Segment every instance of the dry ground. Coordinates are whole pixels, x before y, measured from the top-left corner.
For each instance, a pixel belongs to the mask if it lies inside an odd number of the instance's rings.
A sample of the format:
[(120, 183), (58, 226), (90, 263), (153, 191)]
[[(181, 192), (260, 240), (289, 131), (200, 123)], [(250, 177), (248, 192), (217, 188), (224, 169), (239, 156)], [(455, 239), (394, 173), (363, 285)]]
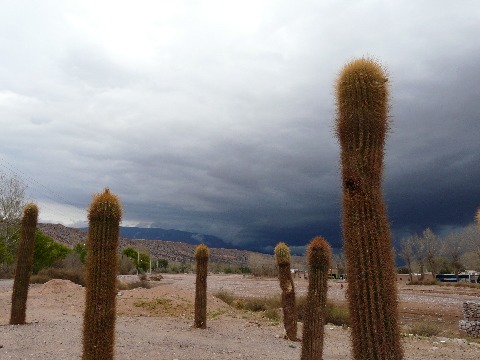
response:
[[(256, 279), (239, 275), (211, 275), (208, 279), (208, 326), (206, 330), (193, 329), (194, 275), (167, 275), (155, 288), (121, 291), (117, 298), (116, 359), (272, 359), (300, 359), (301, 344), (283, 339), (283, 327), (258, 315), (234, 309), (212, 296), (221, 288), (241, 296), (271, 296), (279, 293), (279, 285), (276, 279)], [(0, 359), (81, 359), (84, 288), (67, 281), (53, 280), (45, 284), (32, 286), (29, 295), (26, 326), (8, 326), (11, 298), (11, 280), (0, 280)], [(405, 359), (479, 359), (480, 347), (478, 343), (465, 340), (456, 328), (461, 316), (462, 301), (469, 299), (479, 299), (480, 291), (476, 289), (447, 288), (436, 286), (400, 286), (399, 295), (402, 325), (405, 331), (415, 322), (424, 321), (438, 324), (444, 331), (439, 337), (428, 338), (404, 337)], [(327, 324), (325, 328), (325, 342), (324, 359), (349, 359), (349, 330)], [(345, 301), (345, 291), (339, 283), (331, 282), (329, 286), (329, 299), (340, 303)], [(297, 294), (305, 293), (307, 282), (303, 279), (296, 279)]]

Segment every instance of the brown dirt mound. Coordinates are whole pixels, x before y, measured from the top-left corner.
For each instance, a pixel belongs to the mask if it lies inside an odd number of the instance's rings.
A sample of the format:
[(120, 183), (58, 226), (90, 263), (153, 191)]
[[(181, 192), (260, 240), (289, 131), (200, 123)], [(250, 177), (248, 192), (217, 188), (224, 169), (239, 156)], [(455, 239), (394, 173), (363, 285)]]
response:
[(36, 287), (32, 288), (32, 293), (37, 293), (42, 295), (59, 294), (67, 294), (72, 295), (84, 292), (83, 291), (83, 287), (72, 282), (69, 280), (53, 279), (49, 281)]

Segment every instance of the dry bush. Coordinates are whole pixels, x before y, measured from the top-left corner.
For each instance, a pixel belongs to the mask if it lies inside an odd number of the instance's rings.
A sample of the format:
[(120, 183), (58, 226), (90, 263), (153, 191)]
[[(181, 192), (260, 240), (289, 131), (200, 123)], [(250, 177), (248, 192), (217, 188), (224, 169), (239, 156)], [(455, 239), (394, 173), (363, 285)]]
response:
[(229, 291), (222, 288), (213, 295), (229, 305), (232, 305), (235, 299), (235, 297), (233, 293)]
[[(325, 323), (345, 327), (350, 325), (350, 318), (348, 309), (346, 303), (344, 306), (340, 305), (327, 301), (325, 312), (326, 310), (325, 319)], [(304, 310), (306, 305), (306, 296), (299, 296), (296, 301), (297, 307), (298, 321), (303, 321), (304, 314)]]
[[(229, 305), (241, 310), (256, 312), (264, 312), (264, 316), (272, 320), (277, 321), (277, 316), (282, 316), (278, 313), (278, 309), (281, 308), (281, 300), (280, 296), (276, 296), (257, 298), (245, 298), (236, 296), (231, 292), (225, 289), (221, 289), (213, 295)], [(347, 306), (345, 305), (340, 305), (327, 301), (326, 310), (326, 323), (327, 323), (339, 326), (350, 326), (350, 318)], [(301, 296), (296, 298), (298, 321), (303, 321), (304, 311), (306, 304), (306, 296)]]
[(424, 337), (428, 337), (437, 336), (441, 331), (438, 325), (435, 324), (431, 322), (426, 321), (422, 322), (415, 323), (410, 327), (409, 332), (411, 334)]
[(163, 278), (163, 276), (159, 274), (152, 274), (149, 276), (149, 280), (152, 281), (161, 281)]
[(134, 261), (130, 258), (126, 256), (120, 255), (119, 254), (117, 262), (118, 266), (118, 273), (121, 275), (132, 275), (136, 273), (137, 271)]
[(30, 283), (45, 283), (53, 279), (58, 279), (69, 280), (75, 283), (80, 285), (85, 286), (85, 271), (83, 267), (78, 268), (45, 268), (40, 270), (37, 274), (30, 277)]
[(129, 282), (123, 282), (117, 279), (116, 284), (117, 290), (131, 290), (137, 288), (143, 288), (150, 289), (152, 286), (148, 280), (146, 274), (143, 274), (143, 273), (138, 275), (138, 279), (137, 281)]
[(117, 281), (117, 289), (120, 290), (131, 290), (137, 288), (144, 288), (148, 289), (152, 287), (148, 281), (139, 280), (139, 281), (124, 283), (126, 282)]

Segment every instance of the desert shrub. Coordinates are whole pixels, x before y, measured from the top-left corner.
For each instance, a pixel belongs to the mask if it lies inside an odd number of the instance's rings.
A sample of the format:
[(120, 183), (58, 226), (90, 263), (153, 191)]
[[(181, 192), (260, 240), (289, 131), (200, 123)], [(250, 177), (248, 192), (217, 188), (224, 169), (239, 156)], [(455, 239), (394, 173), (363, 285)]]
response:
[(0, 279), (10, 279), (14, 277), (15, 269), (15, 264), (7, 264), (3, 263), (5, 264), (0, 264)]
[(335, 325), (340, 326), (350, 326), (350, 318), (348, 308), (345, 306), (337, 305), (333, 303), (327, 301), (326, 310), (326, 323)]
[(137, 288), (143, 288), (147, 289), (151, 288), (151, 284), (146, 280), (137, 280), (139, 281), (129, 282), (125, 282), (117, 281), (117, 289), (120, 290), (131, 290)]
[(139, 280), (142, 281), (147, 281), (147, 277), (146, 273), (140, 273), (138, 276)]
[(248, 298), (240, 297), (235, 296), (232, 292), (224, 289), (221, 289), (213, 295), (228, 304), (238, 309), (243, 310), (255, 312), (267, 311), (272, 310), (276, 310), (282, 306), (280, 296)]
[(80, 285), (85, 286), (85, 273), (84, 268), (52, 268), (45, 268), (41, 269), (38, 273), (30, 277), (30, 283), (45, 283), (53, 279), (58, 279), (69, 280), (75, 283)]
[(282, 317), (279, 312), (278, 309), (268, 309), (264, 311), (264, 317), (275, 322), (279, 322), (282, 318)]
[[(336, 304), (330, 301), (327, 301), (325, 312), (326, 310), (325, 319), (325, 323), (327, 323), (339, 326), (349, 326), (350, 322), (349, 312), (346, 305), (342, 306), (343, 305)], [(306, 296), (297, 297), (296, 303), (297, 305), (297, 315), (299, 321), (305, 321), (303, 320), (306, 303)]]
[(229, 291), (222, 288), (220, 290), (215, 293), (214, 292), (214, 296), (223, 301), (229, 305), (232, 305), (235, 299), (235, 297), (233, 293)]
[(71, 269), (78, 268), (84, 268), (84, 263), (82, 262), (80, 254), (79, 254), (75, 252), (70, 252), (63, 258), (61, 258), (55, 261), (54, 262), (50, 267), (57, 268)]
[(168, 273), (191, 273), (193, 270), (193, 263), (191, 262), (170, 262), (166, 271)]
[(163, 278), (163, 276), (159, 274), (152, 274), (154, 275), (150, 275), (149, 280), (152, 281), (161, 281)]
[(132, 275), (136, 273), (137, 271), (136, 267), (134, 262), (130, 257), (122, 255), (118, 255), (118, 273), (121, 275)]
[(410, 327), (409, 332), (414, 335), (425, 337), (429, 337), (436, 336), (440, 333), (440, 329), (439, 326), (433, 323), (425, 321), (426, 322), (419, 322), (414, 324)]
[[(277, 321), (276, 315), (282, 318), (278, 311), (282, 306), (280, 296), (249, 298), (235, 296), (232, 292), (222, 288), (213, 295), (229, 305), (241, 310), (256, 312), (264, 312), (264, 316), (274, 321)], [(350, 318), (347, 306), (345, 305), (341, 305), (328, 301), (327, 300), (326, 310), (326, 323), (327, 323), (339, 326), (350, 326)], [(304, 311), (306, 303), (306, 296), (298, 296), (296, 301), (298, 321), (303, 321)]]
[(277, 309), (282, 307), (281, 299), (280, 296), (273, 296), (271, 297), (263, 297), (261, 298), (257, 297), (247, 298), (239, 297), (233, 300), (233, 306), (239, 309), (248, 311), (257, 312), (266, 311), (272, 309)]

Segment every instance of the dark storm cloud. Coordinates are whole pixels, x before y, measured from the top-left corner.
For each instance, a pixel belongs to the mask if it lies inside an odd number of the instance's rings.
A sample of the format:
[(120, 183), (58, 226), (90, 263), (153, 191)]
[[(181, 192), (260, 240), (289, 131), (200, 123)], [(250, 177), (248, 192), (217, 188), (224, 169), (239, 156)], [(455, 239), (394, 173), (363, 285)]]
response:
[(339, 147), (333, 134), (335, 113), (334, 82), (343, 64), (352, 58), (367, 55), (376, 56), (389, 69), (392, 127), (386, 149), (384, 190), (393, 231), (397, 238), (429, 226), (438, 231), (471, 223), (475, 207), (480, 206), (479, 171), (479, 56), (480, 9), (474, 1), (457, 4), (436, 1), (416, 2), (308, 2), (293, 6), (287, 1), (211, 1), (195, 5), (183, 1), (139, 4), (82, 1), (62, 4), (53, 3), (27, 11), (15, 5), (0, 14), (0, 49), (5, 56), (0, 59), (0, 117), (3, 157), (27, 178), (31, 197), (41, 203), (43, 220), (69, 224), (83, 222), (91, 195), (106, 186), (119, 195), (125, 207), (124, 225), (156, 226), (216, 235), (234, 244), (270, 251), (277, 241), (284, 241), (300, 250), (313, 236), (322, 235), (336, 247), (341, 246), (341, 201)]
[(393, 86), (397, 93), (393, 92), (393, 128), (388, 147), (386, 173), (386, 191), (393, 228), (400, 232), (422, 232), (427, 226), (437, 231), (451, 227), (464, 226), (472, 222), (475, 211), (480, 205), (480, 185), (477, 180), (480, 175), (480, 125), (479, 87), (480, 71), (477, 61), (480, 57), (480, 47), (467, 54), (446, 54), (444, 58), (431, 62), (429, 70), (431, 77), (418, 82), (404, 82), (398, 79), (398, 84)]

